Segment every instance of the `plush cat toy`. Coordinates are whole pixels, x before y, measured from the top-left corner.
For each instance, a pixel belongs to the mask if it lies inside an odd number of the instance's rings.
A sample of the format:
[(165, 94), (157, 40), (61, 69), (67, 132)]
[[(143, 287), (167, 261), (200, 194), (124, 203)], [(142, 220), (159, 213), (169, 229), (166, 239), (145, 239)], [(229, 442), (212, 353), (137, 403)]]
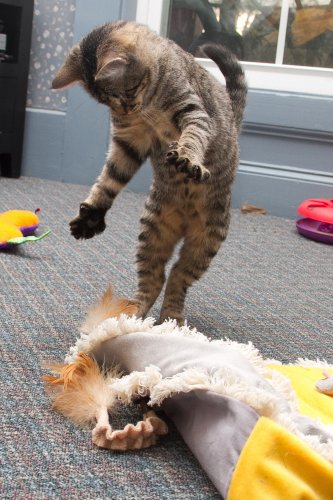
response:
[[(172, 319), (156, 326), (152, 317), (143, 320), (136, 317), (136, 304), (125, 299), (115, 299), (110, 289), (88, 315), (79, 338), (65, 360), (65, 364), (51, 366), (56, 375), (43, 377), (53, 397), (53, 407), (77, 423), (95, 425), (91, 435), (96, 446), (113, 450), (126, 450), (146, 448), (156, 443), (160, 435), (167, 434), (167, 427), (163, 420), (153, 412), (153, 408), (161, 408), (175, 424), (179, 432), (225, 500), (280, 498), (291, 499), (301, 498), (314, 499), (332, 498), (333, 471), (333, 414), (333, 399), (315, 390), (315, 383), (324, 368), (332, 376), (333, 367), (328, 364), (301, 360), (295, 365), (283, 365), (277, 361), (263, 359), (253, 346), (226, 340), (209, 340), (206, 336), (187, 326), (179, 327)], [(150, 409), (136, 425), (128, 424), (121, 430), (113, 430), (111, 419), (116, 405), (131, 404), (139, 398), (147, 398)]]
[(39, 236), (35, 236), (34, 234), (39, 225), (39, 220), (37, 214), (40, 209), (36, 209), (35, 213), (27, 210), (10, 210), (0, 214), (0, 250), (10, 248), (17, 245), (31, 241), (38, 241), (46, 236), (51, 232), (48, 231)]

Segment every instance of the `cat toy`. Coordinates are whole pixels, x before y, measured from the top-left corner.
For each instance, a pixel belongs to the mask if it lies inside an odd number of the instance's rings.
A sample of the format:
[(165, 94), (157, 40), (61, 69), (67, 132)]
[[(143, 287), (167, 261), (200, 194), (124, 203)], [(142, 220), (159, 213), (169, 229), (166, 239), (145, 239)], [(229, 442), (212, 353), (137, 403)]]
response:
[(322, 243), (333, 244), (333, 200), (323, 199), (310, 199), (302, 202), (296, 211), (301, 215), (305, 217), (296, 221), (296, 226), (299, 233), (306, 237)]
[(9, 249), (21, 244), (32, 241), (39, 241), (49, 234), (52, 231), (48, 231), (38, 236), (35, 235), (35, 232), (39, 226), (39, 219), (37, 213), (41, 210), (37, 208), (35, 212), (24, 210), (10, 210), (0, 214), (0, 250)]
[[(333, 365), (300, 359), (295, 365), (283, 365), (277, 361), (264, 359), (251, 344), (242, 344), (229, 340), (211, 340), (201, 333), (185, 325), (180, 328), (173, 319), (156, 325), (153, 318), (140, 319), (135, 316), (137, 309), (135, 302), (113, 297), (112, 290), (108, 290), (101, 301), (88, 314), (75, 345), (71, 347), (64, 364), (47, 364), (55, 375), (44, 375), (44, 381), (53, 401), (53, 408), (79, 424), (93, 426), (92, 439), (97, 447), (121, 451), (143, 449), (155, 444), (168, 430), (162, 416), (154, 412), (162, 409), (175, 425), (186, 443), (223, 497), (229, 500), (244, 498), (287, 498), (306, 498), (309, 491), (316, 493), (310, 498), (332, 498), (333, 475), (333, 400), (315, 390), (314, 383), (323, 368), (333, 377)], [(135, 425), (129, 423), (122, 430), (113, 430), (112, 425), (113, 414), (118, 406), (136, 403), (141, 399), (146, 406), (143, 419)]]

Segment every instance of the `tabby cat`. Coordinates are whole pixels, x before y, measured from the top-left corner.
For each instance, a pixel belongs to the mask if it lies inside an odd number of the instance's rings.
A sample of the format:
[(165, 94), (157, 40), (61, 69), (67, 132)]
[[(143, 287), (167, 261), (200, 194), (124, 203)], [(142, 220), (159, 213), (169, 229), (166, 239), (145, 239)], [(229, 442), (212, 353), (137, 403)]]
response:
[(128, 183), (144, 161), (149, 157), (155, 173), (142, 217), (137, 253), (138, 285), (135, 297), (141, 316), (145, 316), (161, 292), (165, 279), (165, 267), (178, 241), (183, 240), (178, 259), (172, 268), (167, 281), (160, 319), (171, 317), (182, 323), (184, 303), (187, 290), (204, 273), (226, 237), (229, 224), (231, 188), (238, 162), (238, 138), (245, 105), (247, 89), (243, 72), (236, 58), (227, 49), (217, 45), (205, 45), (203, 49), (205, 55), (214, 60), (226, 78), (226, 88), (197, 63), (195, 59), (170, 40), (162, 38), (144, 26), (131, 22), (120, 21), (98, 27), (83, 38), (79, 45), (74, 46), (56, 75), (52, 85), (53, 89), (60, 89), (79, 82), (96, 100), (110, 107), (112, 128), (111, 144), (105, 165), (86, 199), (80, 206), (79, 215), (70, 222), (71, 233), (76, 238), (90, 238), (105, 230), (105, 214), (122, 188)]

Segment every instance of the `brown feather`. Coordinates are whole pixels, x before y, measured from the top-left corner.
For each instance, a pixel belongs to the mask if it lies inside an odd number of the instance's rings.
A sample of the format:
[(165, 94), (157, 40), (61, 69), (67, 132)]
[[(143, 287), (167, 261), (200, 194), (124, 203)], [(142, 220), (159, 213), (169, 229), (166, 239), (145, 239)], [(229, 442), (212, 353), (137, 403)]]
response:
[(124, 298), (118, 298), (114, 297), (113, 290), (110, 285), (99, 301), (91, 307), (83, 324), (81, 330), (86, 333), (90, 333), (96, 326), (106, 319), (112, 317), (118, 318), (121, 314), (125, 314), (129, 316), (135, 315), (138, 311), (138, 308), (135, 302)]
[(106, 408), (110, 411), (114, 411), (116, 404), (116, 399), (112, 391), (109, 386), (114, 378), (118, 378), (122, 375), (116, 369), (108, 372), (103, 372), (94, 360), (85, 354), (80, 353), (76, 362), (68, 365), (51, 365), (48, 367), (57, 372), (58, 376), (45, 375), (43, 378), (47, 389), (52, 399), (52, 408), (69, 418), (80, 425), (85, 425), (95, 423), (97, 412), (102, 408)]

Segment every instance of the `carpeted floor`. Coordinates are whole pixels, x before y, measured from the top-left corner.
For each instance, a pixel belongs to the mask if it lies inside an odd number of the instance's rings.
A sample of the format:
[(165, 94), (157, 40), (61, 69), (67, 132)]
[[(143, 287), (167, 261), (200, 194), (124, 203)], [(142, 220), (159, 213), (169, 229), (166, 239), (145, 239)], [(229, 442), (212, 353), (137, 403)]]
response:
[[(28, 178), (16, 180), (0, 178), (0, 211), (16, 208), (29, 209), (41, 208), (41, 231), (52, 229), (52, 234), (40, 242), (23, 245), (14, 251), (0, 252), (0, 293), (1, 391), (0, 498), (9, 499), (181, 499), (214, 499), (220, 497), (173, 428), (157, 447), (141, 452), (117, 453), (97, 449), (91, 443), (89, 430), (82, 430), (52, 411), (41, 381), (44, 360), (61, 360), (74, 341), (87, 308), (111, 281), (120, 295), (132, 296), (136, 281), (134, 259), (140, 212), (143, 206), (144, 196), (127, 192), (120, 195), (107, 219), (108, 227), (105, 233), (89, 241), (77, 241), (69, 235), (68, 224), (88, 191), (87, 187)], [(227, 337), (240, 342), (253, 342), (265, 357), (273, 357), (285, 362), (293, 362), (297, 357), (324, 358), (333, 363), (333, 334), (332, 295), (333, 273), (332, 247), (305, 239), (296, 233), (294, 221), (268, 216), (246, 215), (234, 210), (229, 237), (204, 278), (192, 288), (187, 298), (186, 315), (189, 323), (213, 338)], [(133, 408), (118, 415), (118, 424), (136, 420), (137, 412)], [(158, 315), (158, 303), (152, 311), (152, 315)]]

